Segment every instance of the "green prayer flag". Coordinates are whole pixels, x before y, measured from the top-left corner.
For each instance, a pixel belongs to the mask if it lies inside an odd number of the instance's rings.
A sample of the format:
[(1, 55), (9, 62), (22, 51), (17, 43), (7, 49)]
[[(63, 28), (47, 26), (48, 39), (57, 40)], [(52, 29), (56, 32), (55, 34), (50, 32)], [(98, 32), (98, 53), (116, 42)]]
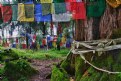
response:
[(24, 4), (25, 8), (25, 14), (26, 18), (34, 18), (34, 4)]
[(91, 0), (89, 4), (87, 6), (87, 17), (98, 17), (102, 16), (106, 8), (106, 1), (104, 0), (98, 0), (93, 2), (95, 3), (91, 3), (92, 0)]
[(55, 14), (65, 13), (66, 11), (66, 4), (64, 3), (54, 3), (55, 10)]
[(53, 0), (54, 3), (58, 3), (65, 2), (65, 0)]
[(43, 3), (41, 4), (42, 6), (42, 15), (47, 15), (51, 13), (51, 4), (49, 3)]
[(12, 21), (17, 21), (18, 13), (18, 5), (12, 5)]

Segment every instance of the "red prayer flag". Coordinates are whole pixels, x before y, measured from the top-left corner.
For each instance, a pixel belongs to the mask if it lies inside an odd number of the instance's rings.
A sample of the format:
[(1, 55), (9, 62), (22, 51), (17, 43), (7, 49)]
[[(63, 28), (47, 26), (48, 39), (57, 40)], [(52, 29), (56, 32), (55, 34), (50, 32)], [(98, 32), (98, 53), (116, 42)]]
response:
[(65, 2), (83, 2), (83, 0), (65, 0)]
[(2, 5), (0, 3), (0, 19), (2, 19), (2, 10), (1, 9)]
[(65, 0), (65, 2), (78, 2), (75, 0)]
[(2, 11), (3, 21), (6, 22), (10, 21), (12, 17), (12, 10), (11, 6), (4, 6), (2, 5), (1, 7)]
[(71, 7), (73, 19), (86, 19), (86, 10), (84, 2), (73, 2), (72, 4), (71, 2)]

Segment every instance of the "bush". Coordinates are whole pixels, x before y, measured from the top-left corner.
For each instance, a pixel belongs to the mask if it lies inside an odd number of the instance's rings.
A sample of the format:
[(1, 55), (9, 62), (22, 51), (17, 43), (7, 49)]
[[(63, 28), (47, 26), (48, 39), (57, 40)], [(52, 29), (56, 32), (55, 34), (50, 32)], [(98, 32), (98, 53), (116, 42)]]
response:
[(26, 78), (33, 75), (33, 74), (37, 72), (34, 68), (31, 67), (29, 63), (24, 60), (19, 60), (15, 61), (7, 62), (5, 65), (5, 69), (4, 67), (5, 72), (5, 76), (10, 80), (14, 80), (15, 81), (20, 79), (24, 76)]
[(67, 73), (64, 69), (58, 68), (55, 66), (52, 71), (51, 81), (70, 81), (70, 79)]
[(6, 50), (2, 50), (0, 53), (0, 61), (11, 60), (15, 60), (19, 59), (19, 55), (18, 57), (17, 53), (10, 49), (11, 50), (7, 49), (4, 49)]

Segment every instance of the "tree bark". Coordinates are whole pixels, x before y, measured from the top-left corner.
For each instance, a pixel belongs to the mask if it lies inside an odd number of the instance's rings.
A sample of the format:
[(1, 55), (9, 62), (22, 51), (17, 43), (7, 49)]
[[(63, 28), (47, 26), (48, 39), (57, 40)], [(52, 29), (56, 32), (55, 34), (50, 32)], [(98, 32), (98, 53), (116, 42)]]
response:
[(85, 39), (85, 30), (84, 21), (82, 20), (76, 20), (75, 29), (75, 40), (78, 41), (84, 41)]
[(93, 22), (93, 18), (90, 18), (86, 20), (85, 23), (85, 30), (86, 28), (85, 33), (85, 40), (88, 41), (93, 39), (92, 29), (93, 25), (92, 26)]

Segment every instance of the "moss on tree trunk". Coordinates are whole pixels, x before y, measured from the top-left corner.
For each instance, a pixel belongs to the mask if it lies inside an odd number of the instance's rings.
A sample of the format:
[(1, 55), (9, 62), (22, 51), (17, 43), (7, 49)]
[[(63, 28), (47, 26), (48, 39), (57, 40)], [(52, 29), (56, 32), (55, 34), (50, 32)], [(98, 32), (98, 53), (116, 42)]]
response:
[[(69, 77), (68, 75), (70, 75), (69, 73), (74, 72), (76, 72), (72, 74), (74, 75), (70, 74), (74, 77), (75, 77), (75, 81), (120, 81), (121, 79), (120, 74), (110, 74), (97, 70), (83, 61), (79, 55), (75, 55), (72, 57), (68, 57), (66, 60), (66, 61), (63, 61), (61, 65), (61, 69), (64, 69), (65, 73), (65, 74), (62, 75), (64, 76), (60, 76), (60, 80), (59, 79), (58, 77), (58, 80), (55, 80), (56, 81), (61, 81), (62, 77), (65, 78), (66, 78), (65, 80), (64, 78), (63, 81), (67, 81), (66, 79), (68, 79), (68, 78), (65, 77), (65, 75)], [(121, 72), (121, 64), (120, 66), (121, 61), (121, 59), (120, 61), (121, 55), (120, 50), (116, 50), (112, 51), (103, 53), (101, 56), (98, 56), (98, 53), (95, 53), (93, 59), (91, 61), (90, 59), (87, 53), (85, 56), (86, 58), (91, 63), (99, 68), (105, 69), (113, 72), (117, 72), (117, 71)], [(52, 74), (52, 78), (53, 77), (51, 81), (53, 81), (55, 77), (56, 78), (58, 76), (59, 78), (60, 71), (59, 70), (57, 71), (53, 70)], [(71, 66), (71, 61), (75, 62), (74, 63), (73, 66)], [(73, 71), (69, 68), (74, 68)], [(68, 60), (67, 62), (67, 60), (68, 58), (72, 60)], [(90, 54), (91, 55), (93, 56), (94, 55)], [(88, 57), (86, 57), (87, 55)], [(70, 69), (70, 72), (69, 71)], [(67, 73), (69, 74), (66, 74)]]

